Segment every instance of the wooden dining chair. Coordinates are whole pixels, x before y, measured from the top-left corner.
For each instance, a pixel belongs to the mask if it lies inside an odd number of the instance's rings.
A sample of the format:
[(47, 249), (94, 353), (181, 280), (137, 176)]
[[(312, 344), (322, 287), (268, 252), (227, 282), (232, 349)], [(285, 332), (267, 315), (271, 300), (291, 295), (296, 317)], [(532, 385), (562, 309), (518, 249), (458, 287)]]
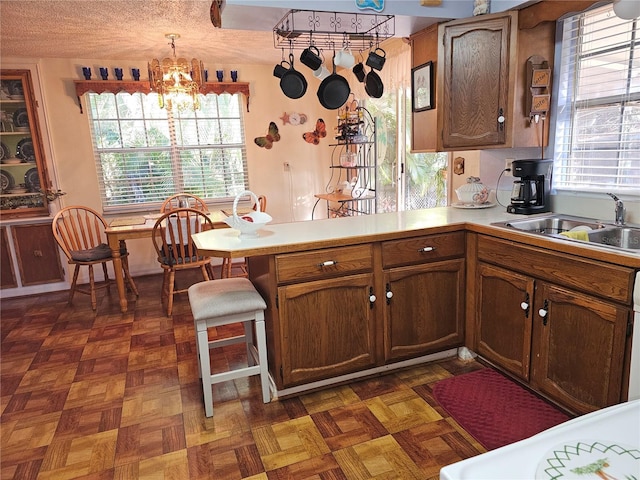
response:
[(160, 213), (165, 213), (180, 208), (191, 208), (205, 212), (209, 211), (205, 201), (201, 198), (195, 195), (187, 193), (178, 193), (167, 198), (161, 206)]
[(200, 210), (188, 208), (181, 208), (167, 212), (157, 219), (152, 231), (153, 244), (157, 254), (157, 259), (163, 271), (163, 282), (161, 296), (163, 303), (166, 307), (167, 315), (171, 317), (172, 311), (174, 294), (187, 292), (188, 287), (180, 289), (176, 287), (175, 278), (176, 272), (188, 269), (200, 269), (205, 281), (212, 279), (209, 275), (207, 266), (211, 264), (211, 257), (198, 254), (197, 250), (191, 239), (192, 234), (215, 228), (213, 223), (207, 214)]
[[(242, 277), (248, 277), (248, 266), (245, 258), (241, 261), (233, 262), (231, 258), (222, 258), (221, 269), (221, 278)], [(260, 195), (258, 198), (258, 203), (253, 205), (253, 210), (257, 210), (258, 204), (262, 213), (265, 212), (266, 208), (267, 200), (265, 195)], [(233, 273), (234, 269), (236, 273)]]
[[(90, 295), (93, 310), (97, 309), (96, 289), (103, 288), (108, 288), (113, 281), (108, 275), (107, 264), (113, 261), (112, 249), (107, 244), (105, 231), (107, 224), (106, 220), (97, 212), (89, 207), (79, 206), (69, 206), (59, 211), (55, 216), (52, 223), (53, 236), (67, 258), (69, 264), (74, 265), (74, 272), (68, 302), (71, 306), (75, 291)], [(137, 289), (129, 271), (128, 260), (128, 254), (125, 243), (120, 241), (120, 253), (125, 280), (131, 291), (138, 295)], [(77, 284), (80, 269), (83, 265), (88, 267), (89, 281), (89, 289), (79, 288)], [(93, 266), (98, 264), (102, 265), (104, 280), (98, 283), (95, 282)]]

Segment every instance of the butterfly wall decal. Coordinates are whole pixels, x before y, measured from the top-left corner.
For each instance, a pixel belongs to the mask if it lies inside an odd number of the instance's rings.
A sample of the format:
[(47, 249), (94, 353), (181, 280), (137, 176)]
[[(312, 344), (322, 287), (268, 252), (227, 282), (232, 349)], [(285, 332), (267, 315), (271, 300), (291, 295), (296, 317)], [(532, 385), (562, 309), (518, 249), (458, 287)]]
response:
[(326, 137), (326, 126), (324, 120), (320, 118), (317, 121), (315, 130), (312, 132), (303, 133), (303, 137), (306, 142), (311, 143), (315, 145), (319, 145), (320, 138)]
[(268, 135), (261, 137), (257, 137), (253, 140), (258, 146), (263, 147), (267, 149), (272, 149), (273, 143), (279, 141), (281, 137), (278, 131), (278, 128), (275, 122), (270, 122), (269, 124)]

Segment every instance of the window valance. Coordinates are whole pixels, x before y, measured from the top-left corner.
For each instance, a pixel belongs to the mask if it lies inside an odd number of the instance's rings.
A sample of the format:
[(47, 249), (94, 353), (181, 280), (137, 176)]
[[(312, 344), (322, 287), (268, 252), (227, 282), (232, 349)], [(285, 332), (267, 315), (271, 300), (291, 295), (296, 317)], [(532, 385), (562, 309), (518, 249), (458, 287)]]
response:
[[(147, 94), (152, 92), (149, 81), (110, 81), (74, 80), (76, 94), (81, 113), (82, 113), (82, 105), (80, 97), (86, 93), (91, 92), (99, 94), (109, 92), (114, 94), (124, 92), (131, 94), (136, 93), (142, 93)], [(248, 82), (205, 82), (200, 89), (200, 93), (204, 95), (211, 94), (219, 95), (225, 93), (233, 94), (240, 93), (245, 95), (247, 112), (249, 109), (249, 103), (250, 91)]]

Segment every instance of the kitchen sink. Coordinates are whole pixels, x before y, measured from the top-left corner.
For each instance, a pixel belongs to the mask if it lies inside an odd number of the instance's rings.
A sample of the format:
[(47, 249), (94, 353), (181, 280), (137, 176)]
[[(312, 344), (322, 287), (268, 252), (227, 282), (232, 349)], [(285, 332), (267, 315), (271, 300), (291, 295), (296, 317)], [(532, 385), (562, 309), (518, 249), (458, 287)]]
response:
[(513, 220), (505, 222), (499, 222), (492, 225), (508, 227), (532, 233), (547, 234), (557, 234), (581, 227), (586, 230), (594, 230), (604, 228), (604, 224), (595, 220), (578, 217), (561, 215), (549, 215), (549, 216), (530, 218), (519, 220)]
[(632, 225), (619, 226), (592, 219), (565, 215), (551, 214), (552, 215), (493, 223), (491, 225), (505, 227), (530, 233), (540, 234), (566, 240), (587, 243), (586, 239), (570, 238), (560, 234), (564, 232), (584, 230), (588, 235), (588, 243), (635, 252), (640, 251), (640, 226)]
[(627, 227), (621, 226), (613, 226), (601, 230), (588, 232), (589, 241), (595, 243), (626, 249), (636, 250), (640, 250), (640, 228)]

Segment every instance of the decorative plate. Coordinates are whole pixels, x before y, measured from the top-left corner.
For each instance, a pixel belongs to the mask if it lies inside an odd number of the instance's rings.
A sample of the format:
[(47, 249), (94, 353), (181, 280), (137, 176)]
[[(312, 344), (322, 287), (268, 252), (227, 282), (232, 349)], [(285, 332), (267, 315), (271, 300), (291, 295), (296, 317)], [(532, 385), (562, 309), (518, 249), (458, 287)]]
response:
[(640, 450), (636, 447), (610, 441), (583, 440), (562, 443), (551, 449), (544, 455), (543, 459), (538, 465), (535, 479), (578, 479), (582, 480), (623, 479), (634, 479), (639, 478), (640, 466)]
[(14, 187), (15, 183), (15, 181), (13, 177), (10, 173), (5, 170), (0, 170), (0, 188), (2, 192), (3, 193), (9, 189)]
[(32, 162), (35, 161), (35, 153), (33, 145), (31, 138), (24, 138), (18, 142), (17, 147), (16, 156), (28, 162)]
[(10, 157), (11, 155), (9, 148), (3, 143), (0, 143), (1, 149), (0, 156), (0, 160), (4, 160)]
[(28, 114), (26, 108), (19, 108), (14, 112), (13, 116), (13, 120), (14, 126), (20, 128), (29, 127), (29, 121)]
[(468, 203), (459, 202), (455, 202), (450, 205), (455, 208), (468, 209), (482, 209), (494, 207), (497, 204), (489, 202), (488, 202), (480, 204)]
[(24, 95), (22, 81), (18, 80), (14, 80), (12, 81), (8, 81), (8, 91), (11, 96), (19, 97), (23, 97)]
[(31, 168), (26, 172), (24, 177), (25, 185), (30, 192), (35, 192), (39, 191), (40, 187), (40, 181), (38, 172), (37, 168)]

